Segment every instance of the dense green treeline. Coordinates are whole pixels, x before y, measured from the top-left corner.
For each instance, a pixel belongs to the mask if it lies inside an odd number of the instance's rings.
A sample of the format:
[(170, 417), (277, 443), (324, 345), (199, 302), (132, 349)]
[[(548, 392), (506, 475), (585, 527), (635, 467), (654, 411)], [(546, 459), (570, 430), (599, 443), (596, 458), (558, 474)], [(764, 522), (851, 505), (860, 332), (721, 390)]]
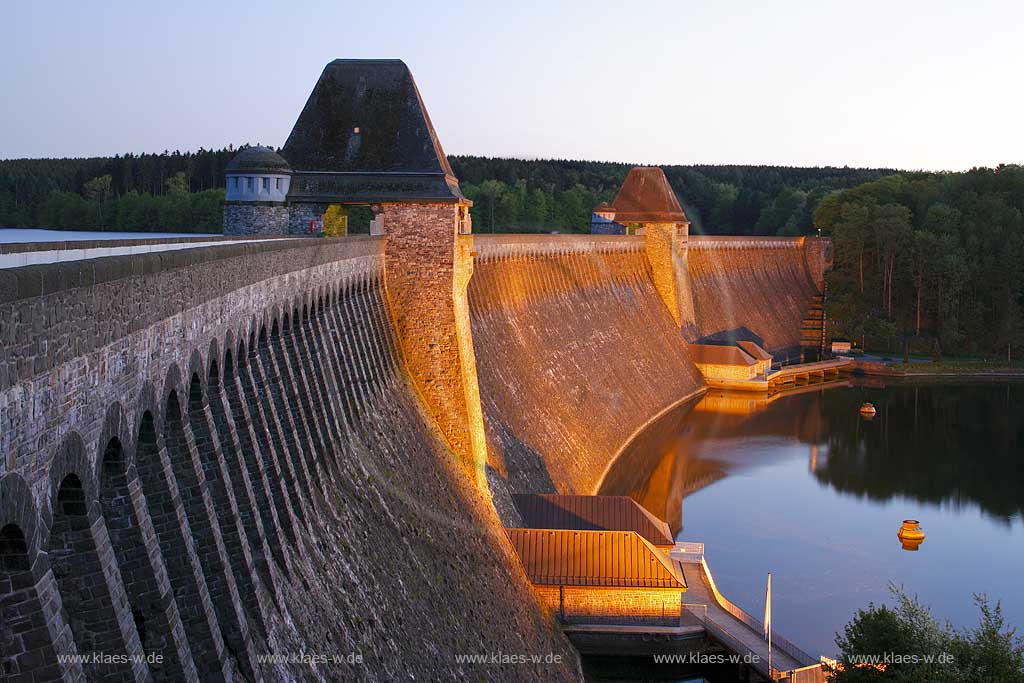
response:
[(230, 147), (222, 150), (200, 150), (196, 152), (176, 152), (79, 159), (26, 159), (0, 160), (0, 226), (147, 231), (220, 232), (225, 165), (238, 151)]
[(965, 173), (903, 174), (884, 178), (826, 197), (814, 212), (814, 224), (835, 239), (835, 268), (829, 278), (829, 317), (836, 333), (873, 349), (930, 353), (972, 353), (1013, 355), (1024, 343), (1024, 166), (1001, 166), (995, 169), (975, 169)]
[[(691, 221), (694, 234), (812, 234), (817, 228), (836, 239), (836, 267), (831, 276), (829, 315), (835, 333), (876, 350), (1011, 355), (1024, 341), (1024, 168), (1010, 166), (959, 173), (898, 173), (885, 169), (803, 168), (760, 166), (663, 166)], [(230, 149), (78, 159), (0, 160), (0, 226), (187, 232), (219, 232), (225, 166), (237, 150)], [(473, 217), (475, 232), (588, 231), (591, 208), (613, 198), (631, 164), (565, 160), (526, 160), (455, 156), (449, 159), (466, 195), (474, 200)]]
[[(237, 150), (227, 149), (82, 159), (36, 159), (0, 160), (0, 226), (206, 231), (220, 226), (219, 209), (213, 209), (215, 195), (208, 195), (185, 212), (180, 198), (167, 199), (182, 189), (190, 195), (224, 187), (224, 167)], [(849, 188), (894, 172), (886, 170), (736, 166), (667, 166), (664, 170), (683, 202), (696, 232), (715, 234), (800, 234), (812, 231), (812, 210), (830, 191)], [(602, 201), (610, 201), (630, 168), (630, 164), (563, 160), (525, 160), (454, 156), (450, 160), (466, 194), (475, 201), (473, 217), (477, 232), (553, 231), (588, 232), (591, 209)], [(122, 211), (121, 200), (135, 193)]]
[[(802, 168), (762, 166), (663, 166), (664, 171), (692, 223), (691, 232), (709, 234), (808, 234), (814, 230), (812, 218), (814, 209), (827, 194), (896, 173), (886, 169)], [(475, 230), (482, 232), (562, 231), (567, 232), (589, 232), (590, 210), (602, 201), (611, 201), (632, 165), (621, 163), (563, 160), (527, 160), (458, 156), (450, 159), (465, 194), (476, 203), (472, 211)]]

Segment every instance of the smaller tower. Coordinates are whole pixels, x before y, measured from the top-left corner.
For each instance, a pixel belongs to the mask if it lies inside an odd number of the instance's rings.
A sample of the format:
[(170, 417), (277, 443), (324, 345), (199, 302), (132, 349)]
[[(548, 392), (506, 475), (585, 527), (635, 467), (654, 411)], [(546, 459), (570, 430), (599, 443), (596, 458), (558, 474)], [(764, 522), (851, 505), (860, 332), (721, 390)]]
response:
[(262, 145), (241, 150), (226, 166), (226, 196), (223, 226), (225, 235), (282, 235), (288, 233), (289, 219), (289, 209), (286, 200), (291, 184), (292, 171), (287, 161), (272, 149)]
[(688, 340), (692, 341), (695, 333), (695, 320), (688, 268), (688, 237), (689, 221), (661, 168), (657, 167), (634, 167), (628, 174), (611, 205), (601, 204), (592, 213), (592, 233), (619, 234), (644, 236), (645, 249), (656, 288), (676, 323)]

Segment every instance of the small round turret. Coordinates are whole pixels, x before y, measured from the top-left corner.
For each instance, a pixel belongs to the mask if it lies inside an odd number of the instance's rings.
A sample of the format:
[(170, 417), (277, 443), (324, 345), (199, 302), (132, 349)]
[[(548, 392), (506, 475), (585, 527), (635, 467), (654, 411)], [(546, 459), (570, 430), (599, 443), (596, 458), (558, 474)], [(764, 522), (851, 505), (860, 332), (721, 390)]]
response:
[(292, 171), (287, 161), (269, 147), (257, 146), (243, 149), (226, 166), (227, 201), (256, 202), (284, 202), (290, 187)]

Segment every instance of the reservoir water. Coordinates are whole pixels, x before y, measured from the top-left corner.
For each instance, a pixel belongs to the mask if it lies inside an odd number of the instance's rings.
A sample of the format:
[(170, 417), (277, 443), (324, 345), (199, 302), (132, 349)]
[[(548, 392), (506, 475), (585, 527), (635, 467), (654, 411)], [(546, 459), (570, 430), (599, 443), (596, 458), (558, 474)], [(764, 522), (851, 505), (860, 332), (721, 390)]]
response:
[[(835, 655), (834, 637), (861, 607), (890, 601), (889, 584), (896, 583), (930, 607), (935, 618), (964, 628), (976, 625), (978, 614), (971, 595), (978, 593), (1001, 601), (1008, 623), (1024, 628), (1024, 383), (995, 381), (967, 383), (922, 383), (870, 387), (860, 382), (768, 398), (712, 393), (663, 417), (633, 441), (608, 473), (600, 493), (631, 495), (672, 525), (677, 540), (706, 542), (706, 558), (722, 593), (759, 619), (763, 613), (766, 576), (772, 571), (774, 629), (813, 654)], [(896, 536), (902, 519), (919, 519), (927, 538), (916, 552), (904, 550)], [(875, 403), (878, 415), (868, 422), (857, 413), (864, 401)]]
[(215, 235), (199, 233), (134, 232), (98, 231), (77, 231), (55, 230), (35, 228), (14, 228), (0, 227), (0, 243), (50, 242), (67, 241), (142, 239), (170, 238), (175, 237), (189, 238), (210, 237)]

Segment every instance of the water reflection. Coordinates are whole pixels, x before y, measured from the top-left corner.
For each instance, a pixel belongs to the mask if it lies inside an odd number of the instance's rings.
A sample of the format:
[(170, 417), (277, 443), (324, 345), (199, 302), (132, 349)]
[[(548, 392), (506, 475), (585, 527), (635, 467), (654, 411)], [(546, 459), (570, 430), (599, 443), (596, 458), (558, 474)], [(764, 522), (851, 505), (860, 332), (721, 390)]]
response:
[(664, 416), (633, 440), (613, 464), (598, 492), (605, 495), (630, 495), (652, 512), (669, 523), (676, 535), (682, 528), (682, 503), (685, 498), (735, 471), (765, 463), (763, 459), (748, 459), (742, 451), (715, 448), (720, 439), (740, 439), (782, 437), (807, 443), (813, 466), (817, 444), (823, 433), (819, 398), (825, 390), (851, 386), (848, 381), (830, 385), (808, 387), (783, 395), (746, 394), (711, 390), (701, 398)]
[[(1024, 512), (1024, 418), (1021, 402), (1024, 384), (936, 384), (884, 386), (845, 382), (770, 396), (714, 392), (663, 417), (633, 441), (609, 470), (599, 492), (606, 495), (630, 495), (679, 532), (683, 524), (682, 500), (731, 473), (767, 464), (764, 451), (752, 457), (743, 449), (722, 448), (723, 442), (778, 438), (807, 445), (808, 470), (821, 482), (840, 492), (886, 502), (896, 496), (951, 506), (976, 505), (986, 514), (1007, 524)], [(878, 409), (874, 419), (866, 422), (859, 414), (859, 407), (868, 400)], [(779, 457), (791, 457), (788, 450)]]
[[(857, 392), (835, 392), (820, 395), (828, 455), (813, 471), (817, 479), (839, 491), (882, 501), (902, 495), (921, 502), (938, 503), (956, 508), (975, 504), (986, 514), (1006, 524), (1024, 511), (1024, 413), (1021, 403), (1023, 384), (961, 384), (953, 385), (896, 386), (885, 389), (866, 387)], [(877, 413), (871, 425), (850, 417), (863, 396), (876, 405)]]
[[(763, 606), (764, 576), (771, 570), (778, 631), (813, 653), (835, 654), (834, 636), (860, 607), (888, 601), (888, 582), (901, 584), (959, 627), (974, 626), (977, 616), (971, 593), (986, 593), (994, 600), (1001, 599), (1008, 621), (1024, 628), (1024, 602), (1019, 597), (1019, 579), (1024, 573), (1024, 553), (1019, 553), (1024, 533), (1024, 383), (1005, 382), (885, 385), (858, 381), (842, 387), (808, 387), (804, 393), (767, 398), (713, 393), (664, 417), (632, 442), (610, 469), (599, 493), (629, 495), (670, 524), (677, 539), (705, 542), (718, 585), (734, 602), (756, 614)], [(904, 551), (897, 533), (904, 519), (919, 519), (928, 537), (915, 553)], [(878, 413), (867, 422), (858, 413), (864, 402), (872, 402)]]

